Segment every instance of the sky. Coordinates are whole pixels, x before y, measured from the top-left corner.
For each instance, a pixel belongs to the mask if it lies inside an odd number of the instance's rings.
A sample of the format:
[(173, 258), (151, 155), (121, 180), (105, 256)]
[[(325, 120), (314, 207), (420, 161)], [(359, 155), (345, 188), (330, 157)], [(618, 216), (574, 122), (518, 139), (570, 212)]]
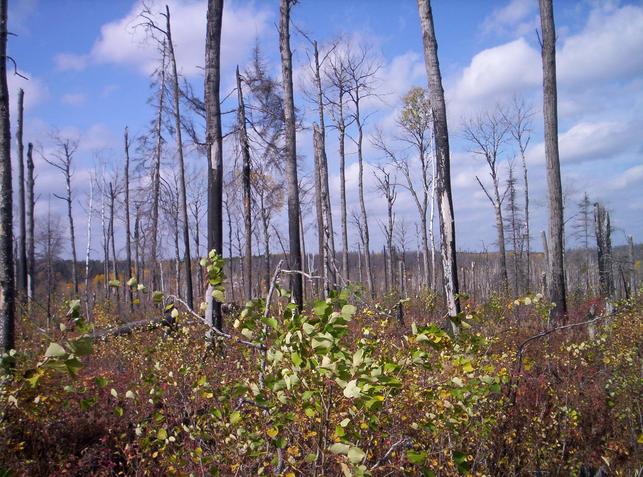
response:
[[(53, 213), (64, 216), (64, 204), (51, 195), (65, 193), (60, 173), (43, 160), (52, 154), (52, 133), (79, 139), (72, 182), (79, 256), (85, 250), (89, 183), (98, 163), (104, 168), (122, 168), (122, 130), (127, 125), (132, 137), (145, 132), (155, 113), (150, 105), (150, 74), (158, 63), (158, 53), (141, 28), (136, 28), (140, 0), (12, 0), (9, 9), (9, 51), (28, 80), (9, 74), (12, 121), (15, 117), (18, 88), (25, 89), (25, 140), (35, 143), (37, 217), (45, 218), (50, 200)], [(563, 187), (565, 192), (568, 244), (574, 244), (571, 234), (577, 203), (584, 192), (609, 208), (614, 229), (613, 242), (619, 244), (631, 233), (638, 242), (643, 234), (643, 9), (642, 2), (581, 0), (569, 1), (554, 1), (557, 36), (559, 139)], [(459, 1), (433, 0), (433, 12), (446, 97), (452, 152), (452, 178), (458, 250), (496, 249), (494, 211), (476, 180), (476, 175), (488, 185), (489, 176), (483, 160), (471, 152), (462, 131), (464, 121), (510, 101), (516, 94), (534, 108), (533, 129), (527, 153), (534, 248), (540, 248), (539, 231), (547, 228), (545, 160), (542, 133), (542, 74), (538, 36), (538, 4), (537, 0)], [(380, 250), (384, 240), (378, 224), (386, 217), (385, 201), (377, 190), (372, 168), (386, 159), (370, 142), (378, 128), (391, 143), (398, 134), (395, 121), (404, 94), (413, 86), (427, 86), (417, 6), (414, 0), (301, 0), (292, 11), (292, 24), (325, 47), (340, 36), (367, 47), (381, 65), (376, 84), (377, 97), (366, 104), (368, 116), (364, 146), (366, 199), (373, 250)], [(268, 59), (270, 72), (279, 79), (278, 0), (227, 0), (224, 8), (222, 46), (222, 96), (233, 89), (235, 65), (246, 66), (257, 42)], [(179, 72), (200, 92), (203, 88), (203, 76), (206, 0), (157, 0), (148, 2), (157, 13), (169, 4)], [(312, 122), (315, 110), (303, 94), (308, 44), (304, 37), (292, 27), (295, 99), (306, 127), (298, 133), (298, 152), (302, 157), (300, 176), (312, 174)], [(329, 129), (327, 143), (331, 192), (335, 213), (335, 232), (339, 234), (339, 176), (336, 132)], [(417, 211), (410, 195), (401, 188), (396, 205), (397, 219), (408, 223), (410, 248), (414, 248)], [(359, 209), (357, 190), (358, 168), (354, 145), (348, 140), (347, 181), (349, 215)], [(517, 154), (514, 146), (507, 142), (500, 159), (502, 177), (506, 177), (508, 162)], [(188, 153), (189, 168), (205, 176), (204, 158)], [(314, 214), (306, 216), (308, 249), (315, 247)], [(93, 227), (92, 254), (100, 250), (99, 218)], [(357, 231), (351, 225), (350, 246), (356, 249)], [(124, 257), (122, 236), (118, 253)]]

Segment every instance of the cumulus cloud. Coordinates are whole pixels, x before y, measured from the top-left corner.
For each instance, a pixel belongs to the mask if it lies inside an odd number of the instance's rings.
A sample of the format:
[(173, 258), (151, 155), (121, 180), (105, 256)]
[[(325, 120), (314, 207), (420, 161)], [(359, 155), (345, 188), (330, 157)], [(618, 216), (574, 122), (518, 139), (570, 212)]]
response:
[[(142, 1), (138, 0), (126, 16), (103, 25), (98, 38), (88, 54), (75, 55), (70, 53), (62, 53), (56, 57), (56, 63), (59, 69), (73, 70), (84, 69), (89, 63), (128, 65), (145, 74), (150, 74), (158, 64), (158, 49), (141, 24), (142, 20), (138, 15), (142, 8)], [(170, 9), (173, 39), (179, 68), (181, 73), (189, 77), (201, 73), (204, 60), (204, 44), (206, 29), (206, 19), (207, 3), (202, 0), (176, 0), (164, 1), (156, 0), (148, 3), (155, 22), (163, 28), (165, 19), (161, 15), (167, 2)], [(257, 8), (253, 5), (233, 6), (226, 4), (224, 10), (224, 17), (222, 35), (222, 62), (225, 68), (247, 55), (248, 51), (254, 46), (255, 38), (266, 30), (270, 16), (268, 10)]]
[(508, 4), (501, 8), (494, 10), (484, 21), (482, 25), (482, 32), (486, 34), (491, 33), (495, 33), (499, 34), (510, 33), (521, 35), (527, 32), (528, 29), (533, 29), (535, 16), (534, 15), (536, 4), (533, 0), (511, 0)]

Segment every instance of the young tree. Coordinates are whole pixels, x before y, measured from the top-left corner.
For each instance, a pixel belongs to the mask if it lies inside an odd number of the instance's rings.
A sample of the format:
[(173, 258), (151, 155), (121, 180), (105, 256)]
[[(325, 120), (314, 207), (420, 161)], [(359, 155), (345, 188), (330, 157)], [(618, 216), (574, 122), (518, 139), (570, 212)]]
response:
[(545, 151), (547, 170), (549, 221), (549, 237), (550, 275), (548, 285), (548, 297), (555, 305), (553, 312), (554, 317), (562, 317), (567, 312), (566, 299), (566, 290), (564, 260), (564, 233), (563, 200), (558, 143), (557, 91), (556, 80), (556, 39), (554, 21), (553, 4), (552, 0), (539, 0), (542, 37), (543, 89), (543, 104)]
[[(434, 123), (436, 156), (437, 163), (435, 180), (438, 205), (440, 213), (441, 251), (443, 268), (445, 295), (449, 317), (455, 317), (460, 310), (456, 254), (455, 220), (453, 210), (450, 175), (450, 159), (448, 129), (446, 111), (446, 107), (437, 51), (437, 42), (434, 29), (430, 0), (418, 0), (418, 5), (423, 36), (424, 52)], [(457, 325), (450, 319), (453, 331), (457, 333)]]
[[(292, 270), (302, 271), (301, 241), (299, 229), (300, 215), (299, 193), (297, 171), (296, 138), (296, 131), (292, 73), (292, 53), (290, 47), (290, 10), (294, 0), (280, 0), (280, 23), (279, 30), (282, 73), (282, 84), (284, 93), (285, 134), (286, 152), (286, 171), (288, 195), (288, 212), (290, 255), (290, 266)], [(303, 304), (303, 282), (301, 274), (296, 273), (291, 275), (291, 283), (294, 302), (301, 308)]]
[(0, 345), (4, 351), (8, 351), (14, 347), (15, 333), (14, 308), (15, 298), (14, 268), (13, 261), (13, 216), (11, 156), (10, 152), (11, 144), (9, 108), (9, 96), (6, 65), (7, 61), (7, 8), (8, 0), (0, 0), (0, 141), (0, 341)]
[(482, 156), (487, 164), (492, 182), (492, 189), (490, 193), (480, 179), (476, 176), (477, 181), (494, 208), (496, 223), (498, 248), (500, 257), (500, 269), (502, 289), (506, 294), (508, 290), (508, 279), (505, 244), (504, 225), (502, 211), (502, 206), (508, 189), (501, 193), (500, 188), (501, 181), (499, 172), (499, 161), (503, 152), (502, 147), (505, 141), (508, 130), (508, 124), (504, 121), (502, 112), (497, 109), (492, 113), (488, 112), (466, 122), (464, 129), (464, 135), (471, 145), (473, 153)]
[(66, 189), (66, 196), (54, 194), (55, 197), (66, 202), (71, 246), (72, 260), (72, 282), (74, 295), (78, 295), (77, 257), (76, 250), (75, 233), (73, 215), (73, 204), (71, 180), (73, 174), (72, 165), (73, 159), (79, 144), (77, 140), (66, 138), (58, 134), (54, 134), (54, 139), (57, 149), (53, 154), (53, 159), (44, 158), (46, 162), (60, 171), (64, 177)]
[(522, 218), (520, 214), (516, 188), (516, 179), (514, 173), (514, 165), (512, 161), (509, 163), (508, 176), (506, 182), (506, 195), (504, 225), (511, 241), (512, 249), (512, 255), (513, 275), (514, 281), (513, 285), (515, 294), (520, 293), (521, 273), (520, 260), (522, 253)]
[[(205, 88), (206, 126), (206, 137), (208, 164), (208, 250), (215, 250), (218, 254), (223, 254), (223, 142), (221, 122), (220, 97), (220, 76), (221, 34), (223, 10), (223, 0), (208, 0), (205, 58)], [(221, 305), (217, 300), (212, 300), (211, 291), (209, 287), (207, 297), (208, 302), (207, 317), (214, 327), (221, 330), (223, 325)]]

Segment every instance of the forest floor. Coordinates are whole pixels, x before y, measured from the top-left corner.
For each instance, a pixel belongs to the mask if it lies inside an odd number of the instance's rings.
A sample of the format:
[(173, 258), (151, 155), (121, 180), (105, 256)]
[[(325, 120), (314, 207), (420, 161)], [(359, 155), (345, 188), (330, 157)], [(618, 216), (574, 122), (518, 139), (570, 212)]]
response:
[[(19, 353), (3, 359), (7, 370), (0, 388), (1, 423), (0, 475), (58, 476), (117, 475), (377, 475), (517, 475), (593, 475), (601, 468), (608, 475), (635, 476), (643, 465), (642, 382), (643, 296), (619, 303), (611, 316), (604, 316), (600, 300), (576, 302), (565, 324), (592, 322), (560, 329), (546, 319), (548, 306), (537, 294), (510, 301), (496, 298), (482, 304), (466, 303), (457, 338), (443, 331), (444, 321), (430, 300), (417, 298), (405, 303), (404, 324), (385, 305), (353, 307), (350, 294), (344, 293), (324, 302), (318, 302), (298, 316), (282, 297), (265, 316), (261, 300), (224, 321), (232, 337), (206, 341), (207, 327), (177, 305), (176, 323), (98, 340), (85, 333), (78, 305), (71, 304), (70, 317), (46, 334), (37, 318), (24, 317), (19, 324)], [(120, 323), (113, 303), (106, 301), (93, 309), (92, 326), (102, 330)], [(162, 312), (150, 304), (135, 308), (128, 320), (156, 317)]]

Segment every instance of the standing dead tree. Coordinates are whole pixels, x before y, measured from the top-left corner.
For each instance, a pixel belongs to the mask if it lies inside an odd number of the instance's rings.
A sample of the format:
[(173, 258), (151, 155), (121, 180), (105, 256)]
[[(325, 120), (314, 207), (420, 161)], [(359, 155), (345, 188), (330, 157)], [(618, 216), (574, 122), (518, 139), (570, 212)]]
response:
[(33, 155), (33, 144), (28, 142), (27, 155), (27, 168), (26, 191), (27, 200), (26, 215), (27, 226), (26, 235), (27, 259), (27, 266), (28, 298), (30, 303), (35, 297), (35, 243), (34, 232), (35, 192), (34, 166)]
[[(436, 188), (438, 207), (440, 214), (441, 249), (443, 270), (445, 296), (449, 316), (454, 319), (460, 311), (456, 253), (455, 221), (451, 190), (449, 141), (445, 99), (437, 52), (437, 42), (433, 23), (433, 19), (429, 0), (418, 0), (418, 6), (423, 37), (424, 53), (429, 86), (430, 99), (434, 121), (434, 137), (436, 152)], [(458, 328), (454, 321), (450, 320), (453, 332), (457, 334)]]
[[(130, 144), (127, 127), (125, 127), (124, 134), (124, 154), (125, 158), (124, 173), (124, 183), (125, 231), (126, 263), (127, 270), (126, 275), (126, 279), (128, 280), (133, 277), (131, 246), (130, 209), (130, 157), (129, 152)], [(129, 290), (129, 294), (130, 310), (133, 307), (131, 287)], [(90, 215), (91, 213), (91, 205), (90, 207)]]
[(547, 169), (549, 223), (549, 270), (548, 297), (555, 305), (553, 316), (559, 318), (567, 313), (565, 272), (564, 261), (564, 230), (563, 199), (558, 142), (557, 89), (556, 70), (556, 38), (552, 0), (539, 0), (542, 37), (541, 47), (543, 70), (543, 105), (545, 148), (545, 153)]
[[(290, 47), (290, 15), (291, 7), (295, 2), (291, 0), (280, 0), (280, 23), (279, 27), (280, 49), (282, 72), (282, 83), (284, 95), (285, 136), (286, 156), (286, 171), (288, 195), (288, 213), (290, 256), (290, 270), (302, 271), (302, 260), (300, 230), (300, 218), (299, 187), (297, 175), (296, 136), (295, 112), (292, 75), (292, 53)], [(291, 286), (294, 301), (300, 309), (303, 305), (303, 282), (301, 274), (296, 273), (291, 275)]]
[[(223, 142), (221, 120), (220, 97), (220, 77), (221, 39), (223, 8), (223, 0), (208, 0), (205, 57), (205, 83), (206, 137), (208, 164), (208, 251), (215, 250), (218, 254), (223, 254)], [(212, 290), (208, 288), (207, 298), (208, 306), (206, 314), (207, 321), (217, 330), (222, 330), (223, 324), (221, 305), (218, 301), (212, 299), (211, 294)]]
[(358, 166), (359, 170), (358, 183), (360, 210), (362, 243), (364, 247), (365, 268), (367, 284), (370, 295), (374, 299), (375, 293), (370, 248), (370, 238), (367, 213), (364, 196), (364, 158), (363, 149), (364, 127), (367, 117), (363, 114), (362, 109), (364, 100), (375, 95), (374, 87), (377, 73), (381, 67), (369, 57), (368, 51), (363, 45), (356, 50), (349, 52), (345, 65), (350, 87), (347, 92), (352, 104), (352, 118), (357, 131), (357, 138), (351, 137), (357, 148)]
[(378, 183), (377, 188), (380, 193), (384, 196), (387, 206), (387, 220), (386, 224), (381, 223), (380, 225), (384, 233), (386, 240), (386, 249), (387, 253), (385, 262), (386, 272), (385, 276), (389, 276), (390, 289), (397, 289), (395, 268), (396, 260), (396, 253), (393, 245), (395, 222), (395, 214), (393, 210), (395, 202), (397, 198), (397, 185), (396, 178), (389, 169), (380, 164), (374, 171), (375, 176)]
[(176, 148), (176, 154), (178, 162), (179, 202), (183, 244), (186, 290), (186, 302), (192, 309), (193, 305), (193, 291), (191, 267), (191, 258), (186, 186), (184, 152), (182, 136), (182, 126), (180, 108), (180, 100), (181, 96), (176, 57), (171, 26), (171, 14), (167, 4), (164, 12), (159, 13), (165, 22), (164, 27), (158, 25), (149, 7), (144, 6), (140, 16), (143, 20), (142, 24), (162, 48), (166, 49), (171, 73), (174, 125), (174, 129)]
[(21, 301), (24, 302), (27, 294), (27, 263), (26, 240), (26, 216), (24, 166), (24, 146), (23, 141), (24, 119), (24, 93), (23, 89), (19, 89), (18, 98), (18, 113), (16, 137), (18, 157), (18, 216), (19, 228), (18, 255), (16, 259), (17, 267), (17, 288), (19, 292)]
[(529, 201), (528, 170), (526, 153), (531, 137), (532, 119), (534, 114), (532, 108), (526, 104), (524, 100), (514, 96), (509, 110), (504, 114), (505, 120), (509, 126), (509, 131), (517, 146), (520, 155), (523, 172), (523, 208), (524, 230), (523, 238), (525, 249), (525, 280), (524, 287), (525, 291), (529, 291), (530, 287), (531, 261), (530, 255), (531, 247)]
[(607, 299), (612, 298), (614, 291), (614, 284), (611, 239), (611, 231), (610, 218), (609, 214), (601, 204), (595, 202), (594, 207), (594, 215), (599, 271), (599, 283), (601, 296)]
[(333, 93), (333, 98), (326, 98), (330, 106), (330, 114), (338, 133), (339, 170), (340, 174), (340, 201), (342, 248), (342, 274), (345, 281), (350, 280), (350, 275), (348, 255), (349, 251), (348, 239), (347, 216), (346, 184), (345, 171), (346, 158), (345, 145), (346, 131), (352, 120), (347, 117), (347, 94), (351, 87), (347, 66), (347, 55), (335, 48), (334, 54), (329, 57), (328, 66), (325, 70), (326, 78)]
[(71, 180), (73, 174), (72, 165), (73, 159), (79, 145), (79, 141), (69, 138), (65, 138), (56, 133), (54, 139), (56, 149), (52, 154), (53, 159), (43, 158), (46, 162), (60, 171), (64, 177), (66, 189), (66, 196), (54, 194), (55, 197), (66, 202), (68, 219), (72, 258), (72, 283), (74, 295), (78, 294), (77, 260), (75, 234), (73, 214), (73, 202)]
[(7, 16), (8, 0), (0, 0), (0, 347), (7, 352), (14, 347), (15, 337), (15, 322), (14, 318), (15, 290), (13, 252), (13, 213), (10, 124), (9, 107), (9, 94), (7, 82)]
[(501, 181), (498, 161), (503, 152), (502, 148), (508, 132), (508, 126), (504, 120), (501, 112), (498, 109), (492, 113), (485, 113), (467, 121), (464, 126), (464, 136), (471, 145), (471, 152), (483, 157), (488, 167), (492, 183), (491, 193), (477, 175), (477, 181), (494, 208), (497, 233), (497, 241), (499, 253), (501, 282), (503, 292), (508, 294), (508, 277), (505, 244), (504, 225), (502, 211), (502, 205), (508, 189), (501, 193), (500, 188)]

